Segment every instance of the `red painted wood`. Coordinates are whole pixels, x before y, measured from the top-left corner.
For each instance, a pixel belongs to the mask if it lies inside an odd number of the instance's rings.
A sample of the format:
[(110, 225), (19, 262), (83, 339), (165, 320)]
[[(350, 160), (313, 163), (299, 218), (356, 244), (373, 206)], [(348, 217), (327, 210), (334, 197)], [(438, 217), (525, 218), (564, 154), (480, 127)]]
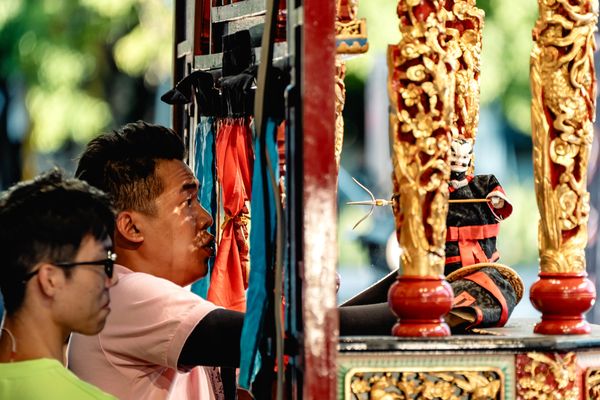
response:
[(392, 328), (392, 335), (406, 337), (450, 336), (449, 326), (444, 322), (443, 317), (451, 308), (453, 296), (452, 287), (445, 281), (443, 276), (400, 276), (390, 288), (388, 295), (388, 301), (390, 307), (400, 320)]
[[(422, 276), (406, 275), (399, 277), (388, 293), (388, 303), (399, 319), (397, 324), (391, 329), (394, 336), (450, 336), (450, 329), (442, 318), (451, 309), (453, 294), (451, 288), (442, 276), (434, 275), (436, 270), (432, 269), (424, 272)], [(425, 62), (420, 58), (407, 61), (404, 47), (406, 43), (402, 42), (398, 44), (388, 46), (389, 85), (391, 101), (396, 110), (391, 111), (408, 113), (414, 119), (419, 111), (417, 106), (407, 107), (401, 97), (401, 89), (413, 84), (411, 80), (407, 78), (409, 69), (417, 63)], [(433, 29), (437, 23), (436, 14), (442, 11), (443, 2), (428, 0), (398, 1), (396, 10), (402, 28), (425, 29), (430, 34), (437, 35)], [(430, 212), (429, 208), (433, 197), (444, 193), (446, 183), (440, 183), (437, 188), (427, 188), (427, 199), (412, 199), (423, 202), (423, 209), (418, 213), (409, 213), (403, 214), (397, 209), (393, 210), (396, 216), (396, 226), (399, 242), (402, 248), (405, 238), (415, 234), (409, 231), (411, 224), (424, 226), (424, 241), (430, 245), (434, 244), (432, 226), (426, 224)], [(394, 142), (412, 145), (418, 140), (416, 131), (411, 128), (405, 130), (399, 123), (392, 126)], [(429, 134), (431, 138), (449, 143), (450, 128), (442, 126)], [(393, 181), (395, 195), (401, 193), (400, 185), (409, 184), (410, 179), (394, 174)], [(439, 174), (437, 167), (429, 166), (420, 178), (424, 183), (433, 174)], [(407, 264), (404, 269), (412, 275), (411, 269), (412, 257), (406, 257)], [(425, 153), (419, 152), (422, 165), (426, 165), (426, 159)], [(427, 47), (422, 38), (418, 38), (417, 42)], [(445, 160), (439, 156), (438, 161), (446, 162), (447, 156)], [(411, 160), (399, 160), (403, 164)], [(434, 111), (425, 109), (426, 114)], [(402, 207), (398, 202), (397, 206)]]
[(304, 238), (303, 300), (304, 346), (304, 376), (303, 399), (333, 399), (336, 395), (336, 348), (339, 335), (335, 288), (337, 247), (336, 242), (336, 169), (334, 157), (335, 107), (334, 79), (335, 43), (335, 1), (304, 0), (302, 93), (303, 111), (303, 153), (304, 183), (303, 193), (304, 211)]
[(516, 378), (516, 400), (539, 399), (585, 399), (583, 380), (583, 369), (578, 365), (577, 354), (572, 352), (568, 353), (541, 353), (534, 352), (525, 354), (517, 354), (515, 358)]
[(534, 333), (547, 334), (586, 334), (591, 331), (591, 327), (585, 319), (583, 314), (591, 308), (595, 301), (596, 293), (594, 284), (588, 279), (585, 273), (543, 273), (539, 273), (539, 280), (534, 283), (530, 289), (530, 299), (534, 307), (542, 313), (542, 319), (534, 328)]

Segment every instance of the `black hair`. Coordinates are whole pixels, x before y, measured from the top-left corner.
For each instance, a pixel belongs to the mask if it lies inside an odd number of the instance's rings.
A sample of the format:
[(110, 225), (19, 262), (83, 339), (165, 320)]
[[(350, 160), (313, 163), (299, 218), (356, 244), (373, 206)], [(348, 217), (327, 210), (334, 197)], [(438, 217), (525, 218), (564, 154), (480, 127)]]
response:
[(90, 141), (80, 159), (76, 172), (76, 177), (110, 194), (117, 211), (132, 210), (154, 214), (154, 199), (160, 195), (164, 189), (163, 183), (155, 174), (157, 160), (183, 160), (185, 153), (185, 147), (180, 137), (171, 129), (158, 125), (151, 124), (141, 121), (124, 125), (122, 128), (102, 135)]
[(80, 180), (64, 178), (60, 170), (54, 169), (39, 176), (33, 180), (18, 183), (0, 195), (0, 286), (4, 299), (4, 305), (8, 315), (14, 314), (21, 306), (25, 295), (26, 285), (24, 278), (39, 262), (71, 262), (76, 256), (84, 238), (89, 235), (100, 241), (112, 236), (114, 229), (115, 215), (108, 195)]

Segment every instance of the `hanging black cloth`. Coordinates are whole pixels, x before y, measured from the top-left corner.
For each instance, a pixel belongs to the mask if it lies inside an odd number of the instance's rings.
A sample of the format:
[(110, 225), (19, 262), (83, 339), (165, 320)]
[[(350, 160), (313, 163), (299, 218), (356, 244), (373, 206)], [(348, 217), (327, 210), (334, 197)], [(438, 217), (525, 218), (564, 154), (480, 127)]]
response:
[(166, 103), (171, 105), (178, 104), (189, 104), (195, 98), (200, 114), (208, 116), (215, 116), (221, 113), (220, 108), (221, 102), (219, 92), (215, 87), (213, 75), (209, 72), (198, 70), (186, 76), (171, 89), (161, 96), (161, 100)]
[(251, 37), (249, 30), (243, 30), (224, 36), (222, 42), (223, 47), (222, 70), (223, 77), (225, 77), (240, 74), (249, 67), (254, 64), (254, 53), (252, 48)]

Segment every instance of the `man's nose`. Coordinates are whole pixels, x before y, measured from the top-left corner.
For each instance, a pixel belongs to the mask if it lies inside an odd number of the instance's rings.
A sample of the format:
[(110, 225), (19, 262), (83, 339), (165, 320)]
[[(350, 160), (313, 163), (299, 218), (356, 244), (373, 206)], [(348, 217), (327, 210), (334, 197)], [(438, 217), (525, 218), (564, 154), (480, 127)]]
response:
[(203, 206), (199, 204), (200, 210), (199, 209), (198, 223), (199, 227), (203, 230), (208, 228), (213, 225), (214, 222), (212, 217), (208, 212)]

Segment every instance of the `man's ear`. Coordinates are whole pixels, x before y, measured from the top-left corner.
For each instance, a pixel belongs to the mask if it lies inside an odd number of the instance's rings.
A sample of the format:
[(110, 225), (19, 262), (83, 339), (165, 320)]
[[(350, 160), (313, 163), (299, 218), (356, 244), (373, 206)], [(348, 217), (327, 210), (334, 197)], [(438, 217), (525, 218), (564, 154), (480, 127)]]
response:
[(64, 272), (59, 268), (47, 263), (41, 263), (35, 267), (38, 271), (37, 276), (37, 282), (41, 290), (45, 295), (49, 297), (53, 297), (56, 293), (57, 289), (61, 287), (64, 282), (65, 278)]
[(118, 234), (130, 242), (139, 243), (143, 242), (144, 238), (140, 228), (140, 219), (137, 213), (130, 211), (122, 211), (118, 213), (116, 220), (116, 229)]

